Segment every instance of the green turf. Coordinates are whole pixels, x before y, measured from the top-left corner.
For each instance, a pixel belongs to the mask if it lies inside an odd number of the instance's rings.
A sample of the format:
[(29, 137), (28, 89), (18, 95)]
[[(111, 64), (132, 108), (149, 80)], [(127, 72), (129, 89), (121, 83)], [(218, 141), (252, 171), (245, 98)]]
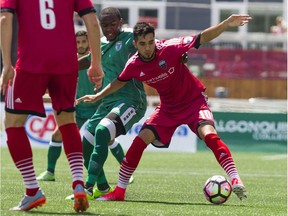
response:
[[(205, 200), (202, 191), (203, 184), (209, 177), (216, 174), (226, 175), (217, 163), (212, 153), (207, 151), (196, 153), (154, 152), (146, 151), (134, 175), (136, 181), (128, 187), (125, 202), (104, 202), (94, 201), (90, 202), (90, 208), (82, 215), (136, 216), (141, 215), (158, 216), (207, 215), (243, 215), (276, 216), (287, 215), (287, 158), (282, 156), (264, 153), (246, 153), (234, 152), (233, 155), (241, 176), (249, 192), (248, 200), (240, 201), (233, 193), (224, 205), (214, 205)], [(33, 209), (29, 212), (12, 212), (8, 209), (18, 204), (24, 192), (24, 188), (21, 177), (14, 165), (6, 148), (1, 148), (1, 210), (0, 215), (71, 215), (76, 215), (72, 207), (72, 201), (63, 200), (67, 195), (71, 194), (71, 178), (66, 159), (62, 153), (56, 171), (56, 182), (39, 182), (47, 197), (47, 204), (41, 208)], [(105, 166), (106, 174), (112, 185), (116, 185), (119, 167), (115, 160), (110, 154)], [(35, 169), (37, 174), (45, 170), (47, 149), (33, 149)]]

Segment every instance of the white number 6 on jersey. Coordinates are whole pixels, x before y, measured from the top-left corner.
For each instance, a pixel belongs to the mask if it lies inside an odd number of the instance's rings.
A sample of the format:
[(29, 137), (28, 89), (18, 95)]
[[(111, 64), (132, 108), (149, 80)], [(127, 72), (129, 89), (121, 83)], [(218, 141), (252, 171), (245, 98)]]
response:
[(54, 4), (53, 0), (39, 0), (40, 6), (40, 12), (41, 26), (45, 29), (54, 29), (56, 25), (56, 23), (55, 14), (53, 10)]

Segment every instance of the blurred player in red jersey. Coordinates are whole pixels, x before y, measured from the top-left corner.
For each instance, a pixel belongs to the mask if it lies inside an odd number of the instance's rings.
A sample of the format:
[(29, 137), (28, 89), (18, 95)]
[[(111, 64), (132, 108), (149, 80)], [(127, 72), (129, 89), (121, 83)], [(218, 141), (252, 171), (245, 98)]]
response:
[[(3, 68), (0, 81), (0, 90), (5, 96), (5, 127), (7, 135), (7, 143), (11, 156), (23, 179), (26, 189), (25, 195), (17, 206), (10, 210), (26, 211), (45, 204), (46, 198), (38, 184), (35, 174), (30, 143), (24, 128), (25, 122), (29, 114), (45, 117), (45, 111), (42, 97), (48, 89), (51, 98), (56, 120), (62, 135), (65, 151), (70, 167), (72, 175), (72, 187), (75, 198), (74, 205), (75, 211), (80, 212), (86, 211), (89, 206), (83, 184), (83, 159), (81, 138), (75, 120), (75, 99), (78, 71), (77, 50), (73, 20), (74, 11), (78, 13), (83, 19), (87, 28), (89, 43), (91, 47), (92, 59), (88, 74), (90, 81), (101, 87), (102, 79), (104, 75), (101, 66), (100, 41), (100, 30), (93, 5), (90, 0), (73, 0), (69, 1), (57, 0), (1, 0), (1, 40), (3, 63)], [(18, 58), (14, 69), (11, 63), (12, 20), (15, 13), (17, 16), (19, 29), (18, 34)]]
[(147, 119), (127, 152), (125, 157), (122, 162), (117, 186), (114, 191), (97, 199), (100, 200), (112, 200), (123, 201), (125, 198), (125, 194), (129, 179), (137, 167), (142, 155), (148, 144), (152, 143), (155, 147), (164, 147), (168, 148), (173, 134), (177, 127), (183, 124), (187, 124), (192, 131), (201, 139), (205, 141), (206, 145), (212, 150), (219, 164), (225, 171), (231, 180), (234, 193), (241, 199), (248, 197), (246, 190), (239, 176), (234, 161), (228, 148), (218, 135), (214, 126), (214, 121), (212, 113), (207, 103), (207, 97), (204, 93), (205, 87), (189, 70), (186, 65), (179, 63), (179, 57), (193, 47), (198, 48), (202, 44), (208, 42), (217, 37), (228, 28), (233, 27), (241, 26), (249, 22), (252, 18), (248, 15), (232, 15), (222, 22), (203, 31), (197, 35), (193, 35), (161, 41), (155, 41), (155, 30), (153, 26), (145, 22), (137, 23), (133, 30), (134, 36), (134, 44), (138, 52), (129, 59), (124, 69), (117, 79), (95, 95), (87, 95), (77, 100), (79, 101), (94, 102), (117, 90), (126, 84), (126, 82), (132, 79), (137, 79), (156, 89), (160, 96), (160, 104), (155, 110), (153, 114)]

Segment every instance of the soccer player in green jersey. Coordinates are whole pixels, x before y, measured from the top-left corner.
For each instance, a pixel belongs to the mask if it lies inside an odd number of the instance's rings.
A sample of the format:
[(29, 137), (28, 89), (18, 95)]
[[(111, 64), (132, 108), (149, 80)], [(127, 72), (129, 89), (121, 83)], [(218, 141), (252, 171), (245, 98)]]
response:
[[(81, 30), (76, 33), (77, 52), (78, 56), (79, 63), (78, 84), (76, 97), (78, 98), (83, 96), (87, 94), (94, 94), (94, 88), (95, 84), (90, 82), (87, 75), (87, 69), (82, 69), (86, 67), (85, 66), (89, 67), (90, 63), (89, 61), (89, 65), (83, 65), (81, 59), (86, 57), (89, 53), (89, 45), (87, 36), (87, 32)], [(60, 156), (62, 148), (62, 137), (58, 127), (54, 131), (51, 139), (49, 145), (47, 159), (47, 170), (40, 174), (37, 178), (37, 180), (42, 181), (55, 181), (55, 169), (57, 161)], [(84, 124), (95, 112), (101, 101), (100, 102), (88, 104), (89, 103), (79, 103), (76, 107), (76, 121), (79, 131)], [(120, 164), (124, 154), (121, 145), (115, 140), (114, 144), (110, 146), (115, 147), (110, 150)]]
[[(88, 168), (88, 174), (85, 185), (89, 199), (94, 199), (112, 190), (106, 179), (103, 167), (108, 155), (108, 146), (111, 141), (122, 134), (126, 134), (135, 123), (139, 122), (144, 115), (147, 107), (146, 94), (142, 83), (134, 80), (128, 82), (127, 86), (102, 100), (102, 103), (89, 121), (83, 136), (83, 148), (84, 164), (89, 163)], [(101, 42), (102, 60), (102, 66), (105, 74), (102, 85), (104, 87), (117, 77), (121, 72), (125, 66), (127, 61), (136, 51), (133, 42), (134, 37), (132, 31), (123, 31), (122, 27), (123, 21), (118, 9), (111, 7), (103, 9), (99, 15), (99, 19), (102, 31), (105, 36)], [(124, 152), (121, 160), (124, 158)], [(98, 186), (94, 188), (95, 184)]]
[[(111, 145), (111, 142), (117, 137), (128, 132), (130, 128), (144, 116), (147, 106), (146, 94), (142, 83), (132, 79), (125, 87), (102, 100), (98, 108), (94, 114), (89, 120), (84, 132), (83, 139), (83, 154), (85, 167), (88, 167), (88, 174), (85, 185), (88, 199), (94, 199), (107, 193), (112, 191), (104, 172), (103, 167), (108, 155), (108, 146), (113, 148), (115, 152), (122, 153), (121, 163), (124, 156), (123, 148), (119, 145), (114, 147), (115, 143)], [(103, 70), (105, 74), (102, 85), (104, 87), (117, 77), (121, 72), (125, 66), (128, 60), (136, 51), (133, 42), (134, 37), (132, 31), (125, 31), (122, 29), (123, 21), (121, 16), (119, 10), (113, 7), (103, 8), (99, 15), (99, 19), (102, 31), (104, 35), (101, 41), (101, 45), (102, 57), (101, 61)], [(66, 197), (66, 199), (73, 199), (73, 195)], [(91, 57), (88, 55), (86, 61)]]

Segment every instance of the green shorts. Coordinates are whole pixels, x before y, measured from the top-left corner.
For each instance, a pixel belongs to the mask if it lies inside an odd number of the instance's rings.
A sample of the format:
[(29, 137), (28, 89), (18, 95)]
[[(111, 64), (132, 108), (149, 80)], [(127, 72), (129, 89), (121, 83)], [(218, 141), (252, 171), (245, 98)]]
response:
[(101, 103), (95, 103), (95, 106), (83, 107), (85, 106), (76, 106), (76, 123), (79, 129), (81, 129), (81, 128), (87, 120), (88, 120), (93, 116), (100, 104)]
[[(146, 111), (147, 106), (142, 105), (141, 107), (136, 107), (134, 102), (127, 100), (121, 100), (111, 103), (107, 103), (103, 102), (98, 108), (94, 114), (90, 119), (88, 123), (86, 128), (90, 133), (95, 134), (95, 130), (100, 121), (110, 113), (113, 113), (117, 115), (121, 119), (123, 126), (125, 130), (122, 134), (126, 134), (131, 128), (134, 124), (140, 121), (144, 115)], [(128, 115), (127, 114), (127, 113), (132, 111), (133, 115), (132, 115), (128, 118), (123, 117)]]

